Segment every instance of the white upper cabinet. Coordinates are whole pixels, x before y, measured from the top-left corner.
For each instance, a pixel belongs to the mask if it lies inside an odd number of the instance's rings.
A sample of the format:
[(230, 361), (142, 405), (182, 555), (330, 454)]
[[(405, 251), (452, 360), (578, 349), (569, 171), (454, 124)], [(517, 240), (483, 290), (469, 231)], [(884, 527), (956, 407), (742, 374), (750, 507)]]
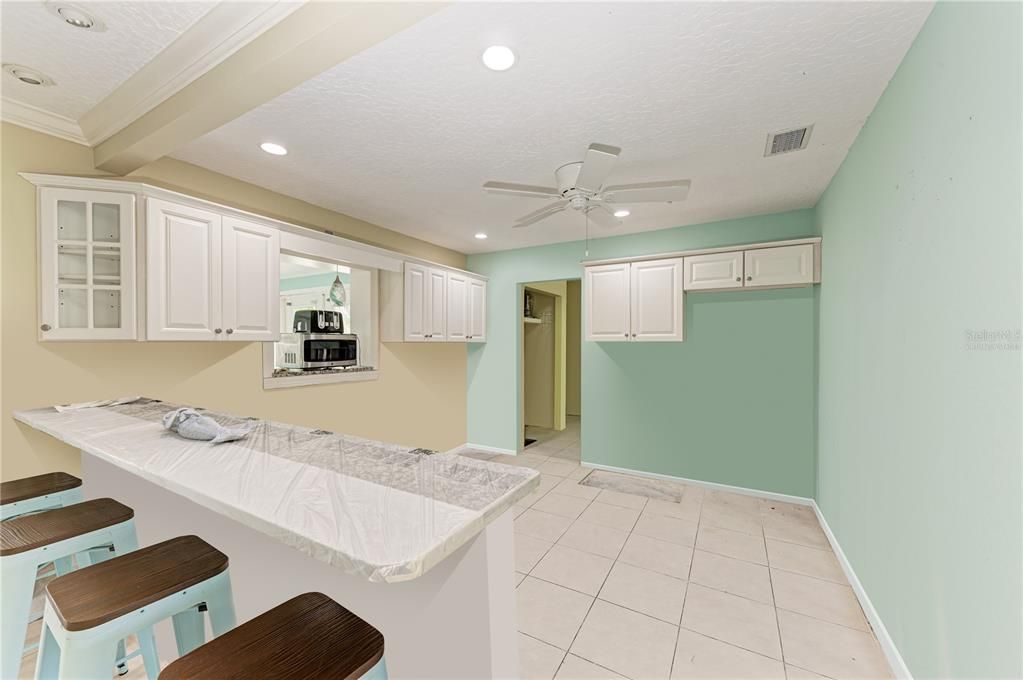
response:
[(789, 286), (809, 284), (815, 282), (814, 244), (801, 244), (781, 247), (745, 250), (745, 287)]
[(428, 302), (427, 329), (426, 340), (434, 342), (447, 340), (447, 301), (446, 290), (448, 273), (442, 269), (434, 268), (428, 268)]
[(135, 220), (135, 199), (133, 194), (78, 189), (40, 188), (39, 193), (39, 273), (39, 339), (44, 340), (110, 340), (133, 339), (137, 338), (135, 294), (136, 287), (134, 238)]
[(243, 341), (276, 341), (280, 338), (279, 292), (280, 270), (280, 233), (277, 229), (231, 217), (224, 217), (222, 224), (222, 316), (224, 333), (229, 339)]
[(486, 342), (486, 282), (478, 279), (469, 279), (468, 319), (468, 334), (467, 341), (472, 342)]
[(214, 212), (156, 199), (148, 199), (146, 240), (147, 246), (147, 339), (152, 340), (213, 340), (222, 333), (221, 274), (221, 216)]
[(413, 342), (425, 341), (429, 325), (427, 318), (430, 311), (428, 300), (428, 268), (417, 264), (406, 263), (404, 274), (404, 341)]
[(456, 273), (448, 273), (446, 281), (446, 338), (451, 341), (467, 341), (469, 334), (468, 304), (469, 288), (469, 279), (464, 275)]
[(630, 307), (631, 303), (630, 286), (630, 263), (616, 263), (605, 265), (586, 267), (585, 272), (585, 338), (591, 341), (627, 341), (631, 339)]
[(194, 340), (273, 341), (279, 339), (279, 232), (273, 228), (190, 206), (149, 198), (147, 209), (147, 338), (151, 340)]
[(684, 257), (684, 278), (683, 289), (688, 290), (697, 290), (739, 288), (743, 288), (743, 269), (744, 255), (742, 251), (725, 252)]
[(631, 341), (683, 341), (683, 321), (682, 258), (631, 262), (631, 310)]

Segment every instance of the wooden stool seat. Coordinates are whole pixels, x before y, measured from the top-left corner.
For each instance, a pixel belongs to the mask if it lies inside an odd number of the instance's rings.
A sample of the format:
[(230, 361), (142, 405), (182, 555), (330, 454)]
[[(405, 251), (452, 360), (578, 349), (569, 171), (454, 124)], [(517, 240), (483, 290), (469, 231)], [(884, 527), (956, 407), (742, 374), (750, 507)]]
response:
[(0, 506), (29, 499), (61, 492), (80, 487), (82, 483), (81, 479), (63, 472), (53, 472), (26, 478), (3, 482), (0, 486)]
[(0, 523), (0, 556), (14, 555), (115, 525), (133, 519), (134, 513), (132, 509), (112, 499), (104, 498), (85, 502), (74, 505), (16, 517)]
[(228, 557), (196, 536), (184, 536), (168, 540), (56, 578), (46, 585), (47, 597), (64, 629), (68, 631), (88, 630), (148, 605), (224, 572), (228, 567)]
[(306, 592), (256, 617), (173, 662), (161, 672), (160, 680), (218, 680), (259, 678), (276, 680), (318, 678), (358, 678), (377, 665), (384, 655), (384, 638), (375, 628), (323, 594)]

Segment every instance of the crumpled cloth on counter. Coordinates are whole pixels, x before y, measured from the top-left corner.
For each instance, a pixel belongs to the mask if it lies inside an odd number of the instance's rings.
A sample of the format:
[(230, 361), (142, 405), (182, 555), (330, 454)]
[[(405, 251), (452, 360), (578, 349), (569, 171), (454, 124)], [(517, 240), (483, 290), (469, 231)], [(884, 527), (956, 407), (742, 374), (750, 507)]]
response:
[(234, 441), (246, 437), (251, 431), (251, 427), (240, 427), (230, 428), (222, 426), (211, 417), (203, 415), (193, 408), (183, 407), (166, 413), (163, 417), (163, 426), (185, 438), (196, 440), (212, 440), (212, 444)]
[(141, 398), (138, 396), (132, 396), (113, 399), (101, 400), (53, 406), (55, 410), (60, 413), (79, 409), (110, 406), (125, 404), (135, 402)]

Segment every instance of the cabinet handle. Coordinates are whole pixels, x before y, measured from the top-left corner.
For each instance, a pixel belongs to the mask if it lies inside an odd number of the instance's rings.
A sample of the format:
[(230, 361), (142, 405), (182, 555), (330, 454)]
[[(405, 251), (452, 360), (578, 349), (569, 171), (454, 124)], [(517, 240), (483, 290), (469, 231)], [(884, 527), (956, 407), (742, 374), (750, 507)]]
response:
[(48, 324), (43, 323), (40, 327), (41, 330), (45, 332), (51, 330), (51, 326)]
[(214, 331), (215, 334), (220, 334), (222, 333), (222, 329), (220, 328), (215, 328)]
[(752, 281), (753, 276), (747, 276), (747, 281)]
[(233, 328), (228, 328), (226, 331), (227, 334), (231, 334), (234, 332)]

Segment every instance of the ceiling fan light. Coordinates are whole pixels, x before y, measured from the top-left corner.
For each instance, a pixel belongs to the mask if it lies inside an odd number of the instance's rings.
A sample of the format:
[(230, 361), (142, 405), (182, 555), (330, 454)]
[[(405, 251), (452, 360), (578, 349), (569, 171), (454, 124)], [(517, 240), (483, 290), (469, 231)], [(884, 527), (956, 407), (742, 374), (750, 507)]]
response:
[(627, 209), (619, 209), (614, 211), (614, 217), (621, 218), (627, 217), (632, 213)]
[(511, 49), (505, 46), (497, 45), (488, 47), (483, 53), (482, 58), (484, 64), (493, 71), (504, 71), (512, 67), (515, 62), (515, 54)]

